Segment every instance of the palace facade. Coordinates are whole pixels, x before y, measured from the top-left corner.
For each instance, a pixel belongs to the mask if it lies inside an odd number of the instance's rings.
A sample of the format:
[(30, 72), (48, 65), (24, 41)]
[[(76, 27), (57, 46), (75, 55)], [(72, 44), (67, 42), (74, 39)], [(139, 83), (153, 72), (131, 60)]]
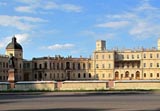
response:
[(106, 49), (106, 41), (102, 40), (97, 40), (96, 43), (96, 48), (94, 52), (93, 53), (91, 58), (85, 58), (81, 57), (79, 58), (75, 58), (71, 56), (66, 57), (62, 57), (59, 55), (54, 56), (56, 57), (46, 57), (34, 58), (31, 60), (27, 60), (23, 59), (23, 49), (21, 45), (16, 41), (16, 37), (13, 37), (11, 42), (7, 45), (6, 50), (6, 54), (4, 55), (0, 55), (0, 81), (7, 81), (8, 79), (8, 68), (9, 70), (8, 62), (9, 56), (12, 55), (14, 56), (15, 60), (14, 59), (15, 65), (15, 75), (16, 81), (47, 81), (54, 80), (58, 81), (71, 80), (156, 80), (160, 79), (160, 40), (158, 40), (158, 46), (156, 50), (155, 48), (149, 49), (127, 50), (110, 50)]

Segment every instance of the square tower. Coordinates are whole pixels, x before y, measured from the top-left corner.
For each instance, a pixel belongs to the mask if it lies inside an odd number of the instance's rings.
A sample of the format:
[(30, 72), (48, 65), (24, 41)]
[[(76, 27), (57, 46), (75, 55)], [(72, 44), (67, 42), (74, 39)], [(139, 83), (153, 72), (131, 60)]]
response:
[(157, 49), (160, 50), (160, 37), (157, 42)]
[(106, 41), (104, 40), (97, 40), (96, 43), (96, 51), (102, 51), (106, 50)]

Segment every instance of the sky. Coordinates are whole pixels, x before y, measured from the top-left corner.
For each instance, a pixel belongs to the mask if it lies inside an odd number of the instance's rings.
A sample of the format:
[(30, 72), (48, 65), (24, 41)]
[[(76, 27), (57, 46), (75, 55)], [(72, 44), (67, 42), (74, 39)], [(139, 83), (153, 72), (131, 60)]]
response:
[(72, 55), (72, 57), (90, 57), (95, 49), (96, 40), (106, 40), (106, 47), (108, 50), (119, 49), (137, 49), (142, 47), (147, 48), (157, 47), (157, 40), (160, 36), (160, 0), (0, 0), (0, 54), (5, 54), (5, 49), (8, 43), (11, 42), (11, 37), (16, 36), (18, 42), (22, 45), (23, 49), (24, 58), (30, 60), (34, 57), (52, 56), (59, 55), (66, 57)]

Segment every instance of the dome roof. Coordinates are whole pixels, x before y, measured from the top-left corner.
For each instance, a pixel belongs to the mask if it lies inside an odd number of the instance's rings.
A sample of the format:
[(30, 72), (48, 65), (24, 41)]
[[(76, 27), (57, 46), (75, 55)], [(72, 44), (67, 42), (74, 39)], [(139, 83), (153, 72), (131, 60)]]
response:
[(17, 44), (16, 37), (13, 37), (12, 39), (12, 43), (11, 41), (7, 46), (6, 49), (18, 49), (22, 50), (22, 46), (18, 43)]

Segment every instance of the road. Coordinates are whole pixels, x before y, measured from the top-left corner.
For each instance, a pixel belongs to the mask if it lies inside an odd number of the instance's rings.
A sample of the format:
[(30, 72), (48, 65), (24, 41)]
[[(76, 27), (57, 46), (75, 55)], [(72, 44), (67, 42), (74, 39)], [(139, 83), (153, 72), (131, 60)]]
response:
[(110, 93), (111, 94), (105, 93), (60, 93), (56, 92), (58, 93), (32, 93), (26, 94), (28, 93), (22, 94), (15, 94), (17, 93), (11, 94), (0, 94), (0, 110), (3, 111), (160, 111), (160, 94), (132, 94), (117, 94), (119, 93), (114, 94)]

